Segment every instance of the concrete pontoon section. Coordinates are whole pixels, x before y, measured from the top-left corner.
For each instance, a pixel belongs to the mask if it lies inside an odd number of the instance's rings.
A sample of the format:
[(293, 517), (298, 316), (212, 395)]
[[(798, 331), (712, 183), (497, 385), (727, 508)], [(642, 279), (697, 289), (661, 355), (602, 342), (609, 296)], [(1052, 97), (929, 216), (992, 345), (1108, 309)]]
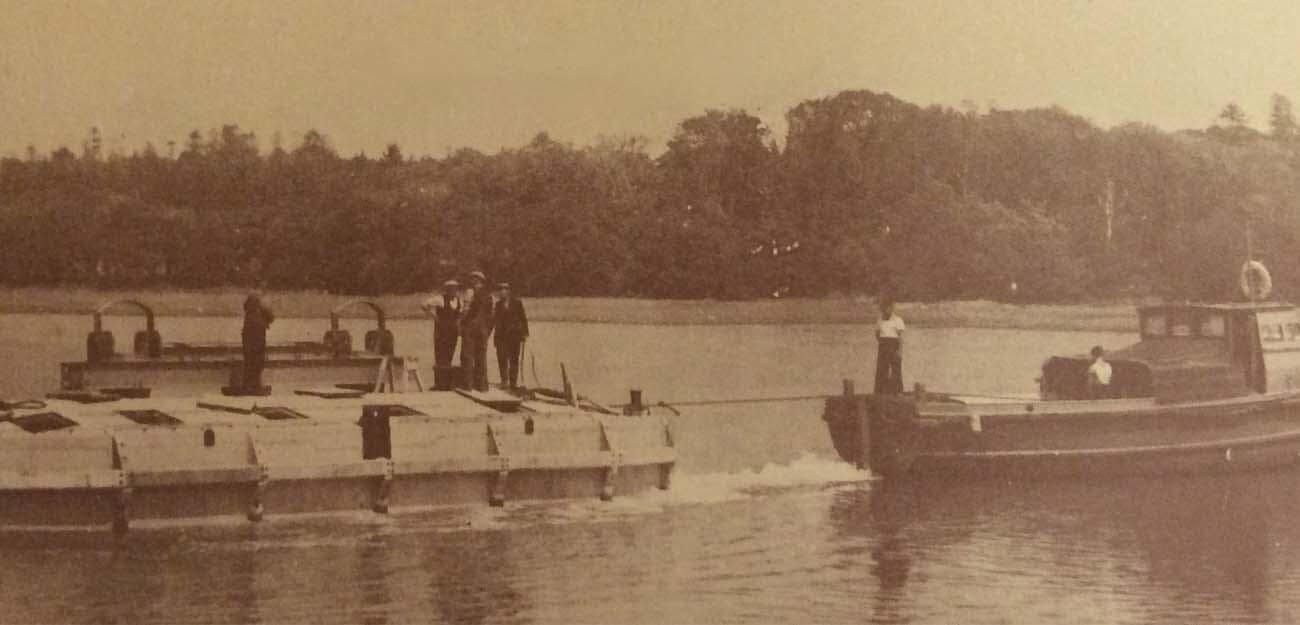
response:
[(20, 409), (0, 425), (0, 524), (21, 526), (110, 525), (124, 531), (134, 519), (169, 519), (238, 515), (257, 521), (268, 515), (364, 509), (382, 513), (394, 508), (474, 503), (501, 505), (514, 500), (614, 496), (668, 486), (676, 457), (671, 433), (663, 417), (612, 415), (554, 403), (518, 400), (508, 413), (460, 392), (366, 393), (332, 398), (279, 393), (265, 397), (127, 398), (90, 403), (51, 399), (41, 408)]

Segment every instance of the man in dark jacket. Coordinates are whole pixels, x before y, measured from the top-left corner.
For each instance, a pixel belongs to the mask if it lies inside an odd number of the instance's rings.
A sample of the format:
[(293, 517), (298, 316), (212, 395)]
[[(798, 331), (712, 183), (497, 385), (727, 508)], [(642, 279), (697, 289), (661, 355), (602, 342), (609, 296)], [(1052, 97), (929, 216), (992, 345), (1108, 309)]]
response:
[(441, 295), (436, 295), (426, 300), (422, 306), (423, 310), (434, 319), (435, 366), (441, 368), (451, 366), (459, 337), (459, 323), (463, 308), (459, 293), (459, 283), (454, 279), (445, 281)]
[(485, 392), (488, 388), (486, 366), (487, 341), (493, 329), (493, 306), (492, 297), (486, 286), (486, 277), (480, 270), (469, 273), (469, 283), (471, 287), (465, 294), (465, 308), (460, 320), (461, 342), (461, 360), (466, 386)]
[(249, 294), (244, 303), (244, 315), (242, 332), (243, 378), (241, 392), (247, 394), (263, 394), (262, 374), (265, 364), (266, 340), (267, 330), (274, 320), (274, 314), (261, 300), (257, 294)]
[(517, 388), (517, 384), (522, 346), (528, 336), (528, 326), (526, 313), (523, 304), (512, 295), (509, 284), (503, 282), (498, 285), (499, 298), (494, 310), (495, 330), (494, 342), (496, 350), (502, 386), (511, 389)]

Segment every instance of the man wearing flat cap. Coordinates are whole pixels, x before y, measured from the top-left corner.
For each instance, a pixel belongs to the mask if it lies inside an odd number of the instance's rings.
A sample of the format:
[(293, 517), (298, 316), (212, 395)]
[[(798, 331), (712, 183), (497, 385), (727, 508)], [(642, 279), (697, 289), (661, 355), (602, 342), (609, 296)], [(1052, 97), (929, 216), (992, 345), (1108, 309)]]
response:
[(455, 279), (444, 281), (441, 294), (430, 297), (422, 305), (423, 310), (434, 319), (434, 332), (435, 366), (439, 368), (451, 367), (459, 336), (459, 322), (463, 308), (459, 293), (459, 284)]
[(497, 287), (499, 295), (494, 312), (495, 329), (494, 340), (502, 386), (511, 389), (518, 388), (519, 367), (521, 356), (521, 349), (528, 336), (528, 326), (526, 313), (522, 302), (513, 296), (509, 283), (501, 282)]
[(471, 271), (467, 278), (470, 287), (464, 294), (464, 310), (460, 322), (461, 344), (461, 361), (467, 387), (482, 391), (488, 390), (486, 363), (487, 341), (493, 329), (493, 303), (491, 294), (486, 287), (486, 275), (480, 271)]

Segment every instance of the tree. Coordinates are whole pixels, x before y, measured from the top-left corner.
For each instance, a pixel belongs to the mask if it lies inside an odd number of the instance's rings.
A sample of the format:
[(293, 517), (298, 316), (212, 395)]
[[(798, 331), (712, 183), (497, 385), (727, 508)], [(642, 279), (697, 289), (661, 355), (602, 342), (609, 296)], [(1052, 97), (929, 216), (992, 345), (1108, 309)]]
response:
[(1248, 117), (1237, 103), (1233, 102), (1226, 105), (1217, 118), (1225, 125), (1213, 125), (1207, 129), (1206, 134), (1226, 144), (1241, 145), (1254, 141), (1263, 137), (1261, 133), (1247, 125)]
[(1219, 119), (1225, 122), (1231, 127), (1242, 127), (1246, 125), (1247, 121), (1247, 116), (1241, 107), (1236, 102), (1231, 102), (1219, 113)]
[(91, 127), (86, 140), (83, 144), (83, 159), (90, 161), (99, 161), (102, 155), (102, 139), (100, 131), (97, 127)]
[(1286, 142), (1294, 141), (1300, 133), (1293, 111), (1292, 103), (1287, 97), (1275, 93), (1272, 97), (1272, 105), (1270, 119), (1270, 127), (1271, 135), (1275, 140)]
[(384, 157), (384, 162), (390, 165), (401, 164), (403, 161), (403, 156), (400, 147), (395, 143), (389, 143), (386, 149)]

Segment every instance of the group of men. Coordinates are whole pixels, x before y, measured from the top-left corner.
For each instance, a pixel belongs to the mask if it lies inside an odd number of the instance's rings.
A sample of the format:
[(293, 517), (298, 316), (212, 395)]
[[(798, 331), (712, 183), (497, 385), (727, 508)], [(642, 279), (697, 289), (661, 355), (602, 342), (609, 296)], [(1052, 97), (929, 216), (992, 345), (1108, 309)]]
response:
[(435, 367), (451, 367), (458, 343), (460, 347), (460, 359), (464, 387), (479, 390), (488, 390), (487, 361), (487, 344), (490, 336), (495, 346), (502, 388), (517, 389), (522, 348), (529, 335), (527, 318), (523, 303), (513, 295), (509, 283), (498, 283), (494, 293), (488, 290), (486, 275), (479, 270), (467, 274), (465, 286), (453, 279), (445, 282), (441, 293), (426, 300), (422, 307), (434, 320)]

